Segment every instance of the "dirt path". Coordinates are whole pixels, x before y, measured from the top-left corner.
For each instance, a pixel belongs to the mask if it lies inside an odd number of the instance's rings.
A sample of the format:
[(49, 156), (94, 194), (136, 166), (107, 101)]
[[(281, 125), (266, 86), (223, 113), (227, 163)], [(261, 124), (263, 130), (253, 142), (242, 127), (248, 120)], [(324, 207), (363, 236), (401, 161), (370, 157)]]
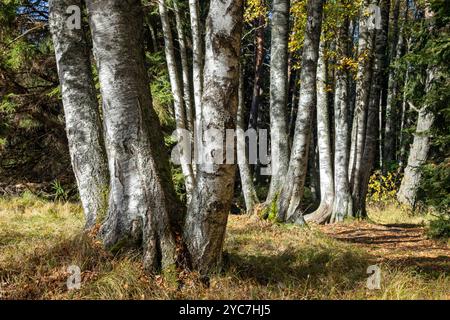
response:
[(339, 224), (323, 226), (319, 227), (322, 232), (336, 239), (343, 241), (357, 244), (365, 248), (372, 255), (376, 258), (378, 263), (386, 263), (392, 266), (405, 267), (403, 266), (413, 267), (419, 271), (431, 274), (442, 273), (450, 274), (450, 249), (448, 245), (427, 239), (424, 228), (416, 225), (400, 224), (402, 225), (383, 225), (364, 222), (356, 222), (358, 223)]

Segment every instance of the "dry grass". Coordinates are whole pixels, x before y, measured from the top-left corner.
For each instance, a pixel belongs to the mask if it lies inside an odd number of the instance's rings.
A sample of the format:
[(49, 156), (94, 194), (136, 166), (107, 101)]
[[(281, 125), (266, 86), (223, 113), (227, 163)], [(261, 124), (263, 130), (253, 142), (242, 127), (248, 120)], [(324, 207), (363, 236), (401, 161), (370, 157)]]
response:
[[(182, 286), (161, 276), (148, 276), (142, 271), (139, 252), (114, 257), (103, 251), (100, 244), (87, 235), (79, 234), (83, 224), (81, 210), (76, 204), (44, 202), (28, 194), (21, 198), (9, 199), (0, 199), (0, 280), (2, 297), (8, 299), (210, 299), (449, 299), (450, 278), (445, 268), (434, 273), (418, 270), (412, 265), (395, 265), (389, 260), (382, 260), (383, 251), (371, 252), (371, 247), (336, 239), (332, 231), (328, 234), (321, 227), (303, 228), (286, 225), (278, 225), (242, 216), (230, 216), (225, 248), (224, 271), (211, 277), (210, 288), (203, 287), (194, 274), (183, 276)], [(82, 288), (77, 291), (68, 291), (65, 283), (68, 277), (67, 268), (71, 265), (79, 265), (82, 271)], [(382, 268), (381, 290), (368, 290), (366, 268), (377, 262)], [(389, 219), (389, 213), (375, 212), (370, 219)], [(345, 226), (358, 228), (358, 222), (350, 222)]]

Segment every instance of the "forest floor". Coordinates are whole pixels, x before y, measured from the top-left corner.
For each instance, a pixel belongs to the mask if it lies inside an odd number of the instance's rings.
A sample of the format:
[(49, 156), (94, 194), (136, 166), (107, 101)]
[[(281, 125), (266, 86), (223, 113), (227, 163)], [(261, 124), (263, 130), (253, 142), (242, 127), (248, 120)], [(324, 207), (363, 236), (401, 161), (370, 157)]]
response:
[[(194, 274), (182, 275), (181, 280), (168, 276), (148, 276), (142, 270), (139, 252), (112, 256), (101, 249), (101, 244), (93, 238), (81, 232), (83, 221), (81, 209), (78, 204), (45, 201), (29, 194), (19, 198), (0, 198), (0, 299), (450, 299), (450, 248), (448, 243), (429, 240), (425, 237), (424, 227), (432, 216), (412, 216), (394, 207), (370, 210), (369, 219), (365, 221), (348, 221), (338, 225), (300, 227), (289, 225), (280, 225), (245, 216), (230, 216), (226, 240), (223, 272), (211, 276), (209, 288), (201, 284)], [(81, 289), (67, 291), (68, 267), (73, 265), (81, 267)], [(368, 289), (367, 284), (367, 268), (376, 264), (381, 270), (380, 289)]]

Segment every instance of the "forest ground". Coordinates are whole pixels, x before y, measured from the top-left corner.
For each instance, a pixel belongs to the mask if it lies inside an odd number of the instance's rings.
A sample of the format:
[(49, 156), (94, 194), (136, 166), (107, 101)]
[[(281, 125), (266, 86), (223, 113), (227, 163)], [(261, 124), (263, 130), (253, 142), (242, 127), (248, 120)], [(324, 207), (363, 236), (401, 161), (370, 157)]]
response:
[[(300, 227), (289, 225), (280, 225), (246, 216), (230, 216), (225, 246), (224, 271), (211, 277), (209, 288), (200, 283), (194, 274), (179, 274), (177, 279), (173, 275), (159, 276), (148, 276), (142, 271), (139, 252), (112, 256), (101, 249), (101, 244), (91, 235), (85, 235), (81, 231), (83, 225), (82, 210), (78, 204), (46, 201), (29, 194), (15, 198), (0, 198), (0, 299), (226, 299), (450, 299), (450, 250), (448, 243), (426, 239), (424, 227), (432, 216), (414, 216), (392, 206), (382, 209), (371, 208), (367, 221), (348, 221), (338, 225)], [(82, 271), (81, 290), (68, 291), (66, 282), (69, 275), (67, 268), (71, 265), (78, 265)], [(367, 267), (376, 264), (381, 268), (381, 289), (371, 291), (367, 287)]]

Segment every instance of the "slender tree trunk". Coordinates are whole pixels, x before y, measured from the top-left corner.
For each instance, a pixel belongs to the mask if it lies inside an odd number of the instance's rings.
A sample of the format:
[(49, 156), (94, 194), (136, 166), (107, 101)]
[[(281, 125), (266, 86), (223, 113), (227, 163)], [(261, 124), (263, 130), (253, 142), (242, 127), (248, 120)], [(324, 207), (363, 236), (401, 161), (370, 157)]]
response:
[(389, 23), (389, 16), (390, 0), (381, 0), (380, 4), (381, 26), (376, 32), (375, 56), (373, 82), (371, 89), (369, 105), (369, 111), (367, 121), (367, 127), (368, 127), (362, 161), (364, 164), (364, 168), (359, 177), (359, 189), (353, 190), (355, 212), (358, 217), (366, 217), (366, 198), (370, 176), (374, 166), (376, 154), (377, 144), (379, 137), (379, 115), (381, 96), (386, 65), (384, 60), (387, 53), (388, 41), (388, 37), (386, 25)]
[(193, 85), (194, 93), (195, 115), (195, 120), (197, 124), (198, 129), (200, 125), (202, 114), (202, 106), (201, 108), (203, 89), (203, 72), (204, 54), (202, 42), (202, 30), (200, 18), (200, 11), (199, 4), (198, 0), (189, 0), (189, 6), (191, 26), (192, 33), (193, 55)]
[(194, 112), (192, 92), (192, 80), (190, 76), (190, 70), (187, 52), (186, 36), (183, 27), (182, 22), (182, 18), (181, 14), (177, 0), (173, 1), (176, 22), (176, 26), (178, 37), (182, 69), (183, 87), (183, 94), (185, 106), (186, 118), (186, 126), (189, 131), (193, 132), (194, 128)]
[(278, 219), (281, 221), (298, 221), (300, 224), (303, 219), (300, 207), (300, 203), (303, 197), (308, 160), (308, 156), (311, 139), (312, 116), (317, 102), (316, 87), (317, 64), (319, 53), (319, 49), (322, 21), (322, 17), (324, 1), (310, 0), (307, 5), (308, 9), (308, 20), (305, 35), (304, 47), (302, 57), (302, 67), (300, 76), (301, 88), (299, 105), (289, 167), (287, 175), (283, 179), (284, 183), (279, 197), (278, 208)]
[[(389, 166), (396, 159), (395, 155), (396, 145), (396, 132), (398, 97), (398, 80), (395, 76), (395, 71), (392, 65), (389, 69), (388, 88), (388, 93), (386, 111), (386, 118), (384, 146), (384, 161), (383, 172), (386, 173)], [(400, 31), (399, 24), (400, 6), (401, 0), (395, 0), (392, 22), (392, 40), (390, 48), (391, 64), (401, 57), (397, 49), (402, 32)]]
[[(398, 201), (403, 204), (415, 207), (417, 195), (417, 191), (421, 181), (422, 175), (421, 170), (427, 159), (431, 143), (431, 131), (435, 118), (434, 114), (430, 109), (430, 105), (425, 104), (419, 111), (416, 129), (413, 142), (411, 147), (405, 172), (397, 197)], [(435, 86), (439, 76), (440, 70), (435, 66), (429, 64), (426, 76), (425, 89), (427, 93)], [(434, 16), (434, 12), (431, 9), (428, 2), (425, 8), (425, 19), (429, 21)], [(434, 26), (431, 22), (428, 27), (428, 31), (431, 35), (434, 31)], [(416, 109), (412, 104), (410, 105)]]
[[(245, 112), (244, 89), (244, 75), (242, 65), (240, 68), (239, 91), (239, 100), (237, 118), (237, 155), (242, 188), (247, 212), (251, 214), (254, 212), (254, 207), (259, 201), (254, 185), (249, 163), (249, 159), (246, 154), (245, 120)], [(249, 147), (257, 147), (256, 145)], [(249, 153), (253, 151), (250, 149)]]
[(252, 98), (251, 109), (250, 108), (249, 128), (257, 130), (257, 121), (259, 105), (260, 101), (261, 85), (263, 69), (263, 65), (265, 52), (264, 46), (265, 24), (265, 18), (266, 17), (262, 16), (257, 19), (255, 35), (255, 43), (256, 47), (255, 49), (254, 78)]
[(332, 163), (333, 156), (331, 146), (331, 136), (327, 90), (327, 65), (324, 57), (325, 45), (323, 42), (320, 48), (320, 52), (318, 64), (317, 81), (317, 129), (318, 141), (319, 161), (320, 183), (320, 188), (321, 196), (319, 208), (314, 212), (312, 214), (305, 216), (305, 221), (318, 223), (320, 224), (325, 223), (330, 219), (333, 207), (334, 197), (334, 181)]
[(350, 158), (349, 162), (350, 172), (350, 181), (352, 189), (359, 189), (358, 177), (363, 169), (362, 156), (363, 156), (366, 133), (366, 127), (367, 113), (369, 101), (373, 70), (372, 69), (373, 61), (374, 27), (375, 11), (373, 10), (378, 0), (364, 0), (361, 15), (359, 28), (360, 30), (358, 55), (360, 60), (357, 73), (356, 94), (356, 103), (353, 120), (352, 131), (352, 136), (355, 140), (351, 140)]
[(289, 20), (290, 0), (273, 0), (271, 31), (271, 64), (270, 79), (270, 121), (271, 143), (271, 167), (272, 173), (269, 191), (266, 202), (270, 203), (279, 195), (282, 184), (282, 180), (288, 171), (289, 153), (287, 125), (288, 66), (288, 50)]
[(335, 196), (333, 205), (333, 209), (330, 222), (334, 223), (343, 221), (347, 216), (353, 216), (352, 206), (353, 206), (348, 177), (349, 163), (349, 155), (348, 150), (350, 141), (348, 133), (349, 127), (348, 118), (349, 112), (348, 83), (349, 73), (346, 67), (343, 63), (344, 59), (349, 56), (349, 21), (348, 17), (344, 17), (342, 24), (339, 29), (339, 31), (336, 48), (340, 58), (336, 72), (335, 99), (334, 109), (335, 119), (335, 131), (334, 178), (335, 188), (334, 192)]
[(97, 64), (103, 103), (103, 110), (106, 132), (106, 143), (111, 180), (108, 216), (101, 228), (100, 233), (106, 247), (112, 250), (119, 250), (124, 247), (135, 247), (143, 241), (144, 253), (144, 265), (147, 270), (154, 271), (160, 267), (168, 268), (176, 264), (177, 250), (175, 232), (182, 213), (173, 188), (168, 160), (158, 119), (153, 109), (144, 62), (142, 26), (143, 16), (140, 0), (130, 0), (126, 2), (118, 2), (114, 0), (89, 0), (88, 5), (94, 52)]
[(53, 38), (60, 82), (66, 123), (66, 129), (72, 165), (85, 215), (87, 229), (91, 228), (107, 209), (107, 198), (109, 177), (99, 109), (91, 69), (90, 52), (83, 29), (69, 29), (66, 24), (70, 15), (65, 12), (70, 5), (77, 5), (80, 9), (82, 5), (82, 0), (54, 0), (49, 2), (50, 18), (50, 27)]
[[(236, 166), (232, 164), (216, 164), (221, 163), (225, 141), (225, 134), (227, 129), (235, 130), (238, 105), (239, 67), (240, 48), (243, 19), (243, 0), (212, 0), (206, 26), (206, 45), (205, 56), (204, 89), (202, 102), (203, 114), (202, 128), (203, 128), (202, 148), (204, 156), (215, 155), (219, 157), (214, 165), (212, 159), (207, 159), (198, 166), (196, 189), (189, 207), (185, 225), (184, 235), (194, 266), (202, 275), (217, 269), (221, 263), (223, 245), (228, 215), (233, 195)], [(213, 138), (206, 135), (207, 131), (214, 129), (217, 134)]]
[[(175, 55), (173, 38), (165, 0), (158, 0), (160, 17), (165, 41), (165, 53), (171, 86), (172, 93), (174, 100), (175, 119), (177, 128), (179, 130), (184, 130), (188, 129), (187, 123), (187, 119), (190, 115), (186, 116), (185, 102), (183, 95), (183, 90), (177, 65)], [(194, 174), (190, 159), (181, 159), (181, 166), (185, 181), (186, 190), (188, 201), (190, 200), (195, 182)], [(182, 135), (178, 133), (178, 140), (183, 139)], [(187, 89), (189, 92), (189, 81), (188, 79)], [(180, 43), (183, 41), (180, 38)], [(183, 56), (186, 60), (186, 55)], [(187, 67), (185, 64), (183, 67)]]

